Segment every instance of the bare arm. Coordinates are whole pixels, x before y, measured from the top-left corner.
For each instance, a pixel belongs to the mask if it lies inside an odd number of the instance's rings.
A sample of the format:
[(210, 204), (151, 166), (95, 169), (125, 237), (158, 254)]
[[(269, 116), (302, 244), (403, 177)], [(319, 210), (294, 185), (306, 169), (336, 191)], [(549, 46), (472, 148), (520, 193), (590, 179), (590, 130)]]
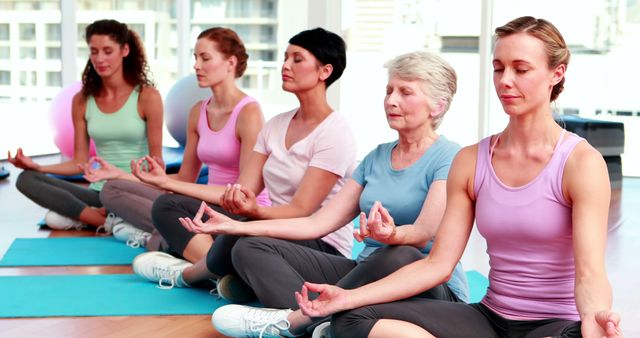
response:
[[(461, 257), (471, 232), (474, 217), (473, 178), (477, 150), (477, 146), (465, 148), (459, 152), (454, 161), (447, 183), (447, 204), (441, 224), (438, 230), (433, 248), (427, 257), (404, 267), (392, 274), (376, 282), (351, 290), (343, 290), (334, 286), (306, 283), (301, 293), (297, 293), (296, 297), (302, 311), (306, 315), (314, 317), (323, 316), (337, 312), (373, 304), (384, 303), (407, 298), (420, 293), (442, 283), (447, 281)], [(321, 293), (317, 299), (310, 301), (306, 296), (308, 290)], [(429, 271), (428, 275), (422, 271)]]
[(338, 180), (340, 176), (325, 170), (313, 167), (308, 167), (298, 188), (292, 199), (288, 204), (276, 206), (258, 206), (256, 212), (250, 216), (259, 219), (293, 218), (310, 215), (317, 210)]
[(232, 220), (216, 213), (205, 205), (202, 206), (199, 216), (203, 215), (207, 209), (208, 220), (204, 222), (196, 215), (192, 223), (187, 217), (182, 223), (190, 230), (197, 233), (222, 234), (228, 234), (240, 236), (261, 236), (292, 240), (303, 240), (320, 238), (340, 228), (352, 220), (358, 212), (359, 208), (358, 203), (363, 187), (351, 178), (344, 187), (323, 207), (311, 216), (285, 219), (264, 220), (248, 222), (240, 222)]
[(240, 141), (241, 145), (240, 160), (239, 166), (241, 173), (248, 164), (252, 155), (253, 151), (258, 135), (264, 124), (264, 117), (260, 106), (256, 103), (252, 103), (247, 105), (240, 111), (236, 125), (236, 135)]
[(162, 159), (162, 144), (163, 110), (162, 98), (159, 93), (155, 88), (148, 86), (142, 86), (138, 102), (138, 110), (146, 122), (147, 138), (149, 155), (157, 159)]
[[(607, 228), (608, 208), (610, 201), (610, 185), (606, 165), (601, 155), (585, 142), (581, 142), (576, 148), (566, 164), (563, 180), (563, 187), (565, 195), (572, 205), (573, 240), (576, 270), (575, 289), (576, 304), (583, 324), (583, 336), (588, 337), (603, 337), (605, 330), (597, 323), (596, 316), (602, 312), (611, 314), (612, 293), (605, 269), (605, 251), (607, 235)], [(613, 324), (615, 332), (618, 327), (619, 318)]]

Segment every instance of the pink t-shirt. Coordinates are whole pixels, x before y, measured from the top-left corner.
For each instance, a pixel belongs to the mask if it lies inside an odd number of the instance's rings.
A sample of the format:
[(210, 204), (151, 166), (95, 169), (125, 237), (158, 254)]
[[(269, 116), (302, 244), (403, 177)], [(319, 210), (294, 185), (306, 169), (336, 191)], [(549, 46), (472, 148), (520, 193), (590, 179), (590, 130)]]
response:
[[(229, 118), (223, 128), (217, 131), (213, 131), (210, 127), (206, 108), (211, 98), (202, 101), (199, 114), (197, 129), (199, 136), (197, 147), (197, 157), (209, 168), (208, 185), (220, 185), (224, 186), (230, 183), (236, 183), (239, 176), (239, 167), (241, 147), (240, 141), (236, 135), (236, 124), (240, 111), (247, 105), (257, 101), (249, 96), (245, 96), (233, 109)], [(257, 196), (258, 205), (272, 205), (266, 189)]]
[[(273, 205), (281, 205), (288, 204), (292, 199), (305, 174), (308, 167), (314, 167), (328, 171), (341, 177), (321, 204), (324, 205), (340, 190), (355, 168), (356, 152), (356, 142), (348, 123), (338, 112), (333, 112), (322, 121), (308, 136), (294, 144), (287, 150), (285, 146), (285, 136), (290, 122), (298, 109), (280, 114), (268, 121), (260, 133), (254, 151), (269, 156), (263, 168), (263, 178)], [(321, 239), (331, 245), (347, 257), (351, 257), (352, 237), (353, 226), (351, 222), (334, 232), (325, 236)]]
[(558, 143), (550, 160), (538, 176), (523, 186), (511, 187), (502, 183), (491, 165), (492, 149), (489, 143), (490, 138), (485, 138), (479, 143), (474, 188), (476, 199), (476, 221), (478, 229), (487, 242), (487, 252), (490, 258), (489, 287), (482, 303), (503, 317), (518, 320), (533, 320), (555, 318), (579, 320), (574, 296), (575, 270), (572, 231), (572, 207), (565, 199), (562, 192), (562, 179), (567, 159), (577, 144), (584, 140), (571, 132), (567, 138)]

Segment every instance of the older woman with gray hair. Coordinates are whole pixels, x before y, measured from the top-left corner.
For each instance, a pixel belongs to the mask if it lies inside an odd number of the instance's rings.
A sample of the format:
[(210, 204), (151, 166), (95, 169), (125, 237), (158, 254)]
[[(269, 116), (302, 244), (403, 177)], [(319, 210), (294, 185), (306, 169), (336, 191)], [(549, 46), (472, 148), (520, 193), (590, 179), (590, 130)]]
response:
[[(255, 293), (259, 301), (269, 309), (230, 304), (220, 308), (213, 314), (212, 320), (219, 332), (232, 337), (259, 335), (264, 337), (301, 335), (314, 324), (327, 319), (306, 317), (299, 311), (294, 294), (305, 282), (335, 284), (343, 288), (355, 288), (381, 278), (412, 262), (419, 260), (428, 254), (445, 208), (447, 175), (453, 159), (459, 148), (457, 144), (437, 134), (436, 130), (449, 107), (456, 90), (456, 73), (448, 63), (438, 56), (424, 52), (413, 52), (396, 57), (385, 65), (389, 75), (384, 102), (384, 108), (389, 126), (398, 132), (398, 140), (380, 145), (366, 156), (347, 183), (329, 203), (311, 216), (292, 219), (277, 219), (240, 223), (215, 212), (204, 204), (195, 219), (182, 219), (182, 224), (193, 232), (250, 236), (239, 240), (232, 252), (233, 265), (242, 279)], [(356, 260), (329, 254), (296, 244), (296, 240), (319, 238), (331, 233), (359, 215), (360, 229), (353, 234), (356, 239), (365, 243), (365, 249)], [(468, 286), (462, 269), (459, 263), (450, 280), (427, 291), (420, 296), (456, 302), (468, 301)], [(209, 217), (205, 223), (200, 218), (204, 215)]]

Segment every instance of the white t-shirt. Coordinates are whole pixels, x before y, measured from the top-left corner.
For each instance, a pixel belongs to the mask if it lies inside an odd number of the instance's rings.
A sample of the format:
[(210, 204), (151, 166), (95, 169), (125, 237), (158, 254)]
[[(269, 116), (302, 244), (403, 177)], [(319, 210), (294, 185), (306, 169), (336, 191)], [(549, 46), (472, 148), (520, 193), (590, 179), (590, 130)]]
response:
[[(254, 150), (269, 157), (263, 168), (263, 179), (273, 205), (282, 205), (287, 204), (291, 201), (309, 166), (325, 170), (335, 174), (340, 177), (321, 205), (325, 205), (342, 187), (351, 175), (356, 163), (356, 144), (354, 136), (348, 123), (338, 112), (333, 112), (328, 116), (308, 135), (294, 144), (287, 150), (285, 146), (285, 138), (288, 126), (298, 109), (277, 115), (267, 122), (258, 136)], [(353, 224), (351, 222), (321, 239), (331, 245), (347, 257), (351, 257), (352, 237)]]

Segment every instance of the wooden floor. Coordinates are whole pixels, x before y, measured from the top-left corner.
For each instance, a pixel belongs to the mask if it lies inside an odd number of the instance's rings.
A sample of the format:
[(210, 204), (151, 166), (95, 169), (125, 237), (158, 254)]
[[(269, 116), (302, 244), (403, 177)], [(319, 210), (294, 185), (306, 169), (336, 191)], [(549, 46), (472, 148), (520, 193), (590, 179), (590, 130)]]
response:
[[(44, 318), (0, 319), (0, 337), (174, 337), (178, 336), (191, 337), (223, 337), (212, 328), (209, 315), (202, 316), (146, 316), (124, 317), (66, 317)], [(614, 291), (614, 308), (621, 313), (626, 337), (640, 337), (640, 312), (637, 308), (640, 303), (640, 293), (637, 286), (640, 279), (640, 261), (636, 258), (640, 252), (640, 178), (625, 178), (622, 189), (613, 191), (611, 206), (607, 255), (607, 268)], [(81, 236), (93, 236), (92, 232), (38, 230), (35, 223), (43, 217), (45, 211), (20, 194), (15, 188), (15, 180), (19, 172), (9, 164), (0, 163), (12, 172), (8, 179), (0, 180), (0, 257), (16, 237)], [(130, 266), (105, 266), (103, 267), (54, 267), (0, 268), (0, 276), (13, 275), (79, 274), (119, 274), (132, 272)], [(475, 230), (463, 257), (463, 264), (466, 269), (474, 269), (486, 274), (488, 270), (488, 260), (484, 243)], [(59, 161), (55, 155), (39, 159), (42, 163)], [(96, 293), (101, 288), (96, 285)]]

